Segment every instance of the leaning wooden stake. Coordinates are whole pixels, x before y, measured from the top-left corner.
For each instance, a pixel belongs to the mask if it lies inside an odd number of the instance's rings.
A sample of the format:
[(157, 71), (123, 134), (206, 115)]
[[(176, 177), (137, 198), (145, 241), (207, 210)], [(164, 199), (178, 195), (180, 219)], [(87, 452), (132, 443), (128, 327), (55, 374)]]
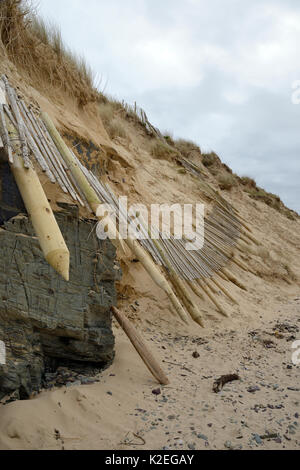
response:
[(242, 233), (255, 244), (258, 246), (261, 246), (261, 242), (260, 242), (252, 235), (247, 231), (243, 231)]
[(12, 147), (13, 158), (13, 162), (10, 166), (30, 218), (44, 255), (47, 261), (65, 280), (69, 281), (69, 265), (70, 255), (47, 198), (45, 194), (37, 174), (30, 163), (30, 168), (25, 169), (22, 151), (22, 144), (19, 139), (19, 134), (16, 128), (7, 119), (6, 123)]
[(23, 158), (15, 154), (14, 157), (14, 163), (11, 167), (13, 174), (23, 199), (25, 206), (30, 217), (32, 224), (37, 235), (44, 255), (48, 263), (67, 281), (69, 280), (69, 266), (70, 256), (69, 251), (66, 245), (46, 196), (36, 173), (33, 168), (25, 169)]
[(220, 272), (220, 274), (226, 275), (224, 276), (231, 282), (237, 286), (241, 289), (245, 291), (247, 291), (247, 289), (245, 285), (239, 280), (227, 269), (226, 268), (222, 268), (222, 269)]
[(256, 275), (256, 273), (247, 266), (239, 259), (235, 256), (229, 261), (231, 261), (246, 272), (250, 272), (251, 274)]
[(220, 293), (216, 286), (212, 285), (212, 281), (211, 278), (206, 278), (205, 280), (206, 284), (215, 296), (219, 294)]
[(195, 281), (186, 281), (187, 284), (197, 297), (198, 297), (202, 300), (204, 300), (204, 297), (200, 292), (195, 283)]
[(116, 319), (130, 340), (132, 344), (151, 373), (157, 380), (160, 384), (164, 385), (168, 385), (170, 383), (168, 378), (146, 345), (140, 334), (136, 330), (123, 313), (122, 313), (114, 307), (112, 307), (112, 311)]
[(214, 278), (212, 278), (211, 281), (212, 282), (224, 293), (224, 295), (228, 297), (234, 304), (238, 304), (237, 300), (233, 297), (229, 291), (216, 279)]
[(178, 276), (172, 275), (171, 275), (170, 279), (177, 293), (186, 309), (189, 313), (194, 321), (202, 327), (204, 327), (204, 321), (202, 316), (199, 310), (193, 301), (187, 289), (184, 284), (184, 281), (179, 278)]
[(203, 290), (209, 298), (214, 304), (219, 312), (224, 316), (226, 317), (230, 316), (227, 313), (220, 305), (215, 299), (213, 294), (210, 291), (208, 285), (205, 285), (205, 284), (204, 280), (200, 280), (199, 278), (198, 283)]

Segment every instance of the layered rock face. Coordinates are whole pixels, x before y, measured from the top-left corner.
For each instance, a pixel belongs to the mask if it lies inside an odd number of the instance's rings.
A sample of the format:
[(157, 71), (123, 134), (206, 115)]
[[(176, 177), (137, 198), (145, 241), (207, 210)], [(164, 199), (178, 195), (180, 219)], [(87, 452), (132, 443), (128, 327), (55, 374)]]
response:
[[(101, 241), (96, 238), (94, 221), (79, 219), (77, 206), (61, 205), (62, 210), (55, 215), (70, 252), (70, 282), (65, 282), (48, 264), (44, 259), (30, 222), (24, 214), (13, 215), (20, 212), (18, 191), (10, 177), (1, 166), (0, 171), (1, 186), (0, 201), (1, 226), (0, 231), (0, 339), (6, 346), (6, 364), (0, 366), (0, 399), (14, 392), (21, 398), (26, 398), (41, 388), (45, 365), (50, 357), (58, 365), (71, 361), (77, 364), (94, 364), (98, 367), (105, 366), (113, 360), (114, 352), (114, 339), (111, 327), (111, 306), (116, 304), (115, 282), (120, 276), (120, 271), (116, 261), (115, 249), (110, 241)], [(11, 193), (9, 206), (3, 195), (4, 188)], [(13, 200), (15, 205), (10, 205)]]

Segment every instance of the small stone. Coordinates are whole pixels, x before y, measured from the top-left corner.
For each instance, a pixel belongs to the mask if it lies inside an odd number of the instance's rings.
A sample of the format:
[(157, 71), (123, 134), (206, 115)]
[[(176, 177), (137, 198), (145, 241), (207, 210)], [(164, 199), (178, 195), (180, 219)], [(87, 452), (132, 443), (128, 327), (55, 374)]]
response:
[(152, 390), (152, 394), (156, 395), (157, 396), (161, 394), (161, 389), (159, 388)]
[(194, 356), (192, 357), (196, 359), (200, 357), (200, 354), (196, 351), (192, 353), (194, 354), (191, 356)]
[(262, 441), (261, 437), (257, 434), (255, 434), (257, 433), (253, 434), (253, 438), (257, 444), (261, 445), (263, 441)]
[(86, 377), (82, 377), (84, 378), (81, 378), (81, 383), (82, 385), (86, 385), (95, 383), (95, 379), (90, 378)]
[(113, 395), (111, 391), (109, 391), (108, 390), (107, 395), (112, 396)]
[(224, 447), (230, 450), (233, 450), (233, 447), (231, 442), (230, 441), (226, 441), (224, 444)]
[(294, 435), (296, 433), (296, 429), (294, 425), (290, 425), (288, 426), (289, 434)]
[(251, 386), (246, 390), (250, 393), (255, 393), (255, 392), (260, 390), (261, 389), (257, 386)]
[(201, 439), (205, 441), (208, 441), (208, 437), (205, 435), (200, 433), (198, 434), (197, 435), (198, 439)]
[(195, 444), (188, 444), (188, 448), (191, 450), (195, 450), (196, 447)]

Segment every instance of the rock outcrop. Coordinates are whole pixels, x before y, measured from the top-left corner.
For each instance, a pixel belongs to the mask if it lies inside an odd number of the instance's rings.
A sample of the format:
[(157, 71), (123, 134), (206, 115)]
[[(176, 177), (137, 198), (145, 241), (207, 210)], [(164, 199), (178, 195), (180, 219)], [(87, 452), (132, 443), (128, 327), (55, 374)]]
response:
[[(0, 399), (14, 392), (21, 398), (26, 398), (41, 388), (46, 363), (49, 358), (53, 359), (58, 366), (67, 362), (93, 364), (100, 368), (110, 363), (114, 355), (114, 339), (111, 327), (111, 306), (116, 304), (115, 280), (120, 277), (120, 269), (116, 262), (115, 249), (110, 241), (101, 241), (96, 238), (94, 221), (79, 219), (78, 207), (62, 204), (62, 210), (55, 215), (69, 249), (71, 257), (70, 272), (70, 282), (65, 282), (45, 261), (28, 217), (21, 214), (13, 216), (18, 211), (17, 207), (13, 210), (5, 204), (4, 199), (0, 197), (2, 224), (0, 231), (0, 341), (4, 341), (6, 348), (6, 365), (0, 365)], [(5, 222), (3, 214), (13, 217)], [(16, 190), (9, 185), (10, 191), (14, 195)]]

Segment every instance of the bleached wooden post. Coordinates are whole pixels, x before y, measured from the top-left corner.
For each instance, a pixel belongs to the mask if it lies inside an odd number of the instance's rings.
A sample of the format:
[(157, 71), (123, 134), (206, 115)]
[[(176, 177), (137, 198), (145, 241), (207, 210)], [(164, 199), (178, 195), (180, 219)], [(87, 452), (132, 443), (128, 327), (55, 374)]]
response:
[(169, 381), (166, 375), (163, 371), (145, 343), (141, 336), (126, 317), (125, 315), (114, 307), (112, 307), (112, 311), (115, 317), (119, 324), (127, 335), (136, 350), (149, 370), (159, 383), (163, 385), (168, 385)]
[(201, 280), (199, 279), (197, 280), (198, 284), (217, 308), (217, 309), (223, 316), (228, 317), (230, 316), (227, 313), (216, 300), (214, 295), (213, 294), (210, 290), (209, 286), (206, 284), (204, 279)]
[[(70, 254), (55, 218), (38, 176), (29, 161), (25, 165), (30, 167), (25, 169), (23, 155), (23, 148), (24, 144), (20, 140), (18, 131), (7, 118), (4, 123), (0, 120), (2, 135), (5, 131), (2, 126), (5, 125), (8, 132), (11, 144), (12, 156), (12, 162), (10, 162), (10, 167), (15, 179), (34, 229), (37, 236), (44, 255), (47, 261), (65, 280), (69, 281), (69, 264)], [(1, 93), (0, 98), (2, 102), (1, 106), (6, 103), (5, 94)]]

